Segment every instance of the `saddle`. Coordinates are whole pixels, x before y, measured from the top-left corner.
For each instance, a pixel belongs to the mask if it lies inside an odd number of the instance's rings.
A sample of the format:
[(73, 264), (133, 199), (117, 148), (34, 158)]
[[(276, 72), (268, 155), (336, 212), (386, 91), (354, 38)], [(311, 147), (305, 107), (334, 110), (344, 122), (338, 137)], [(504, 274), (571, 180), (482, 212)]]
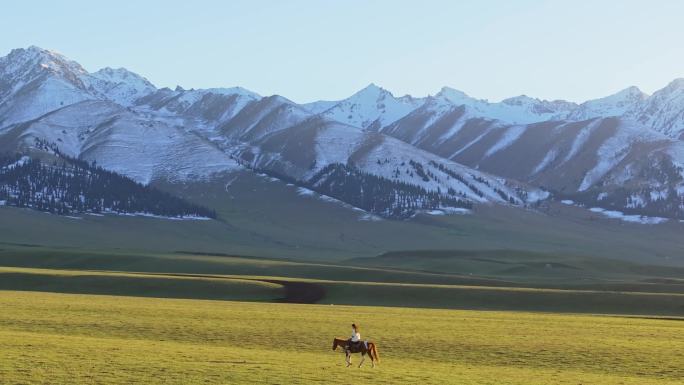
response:
[(348, 350), (352, 353), (360, 353), (364, 348), (367, 349), (367, 341), (361, 341), (353, 342), (349, 339), (347, 346)]

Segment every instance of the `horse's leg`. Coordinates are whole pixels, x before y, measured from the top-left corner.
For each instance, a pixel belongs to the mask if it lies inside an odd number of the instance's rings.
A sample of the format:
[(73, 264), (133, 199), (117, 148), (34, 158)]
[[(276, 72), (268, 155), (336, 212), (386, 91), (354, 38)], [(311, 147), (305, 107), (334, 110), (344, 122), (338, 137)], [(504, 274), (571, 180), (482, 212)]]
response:
[(367, 354), (363, 352), (361, 353), (362, 357), (361, 360), (358, 366), (360, 368), (364, 362), (365, 360), (365, 354)]
[(345, 360), (347, 365), (346, 365), (347, 367), (351, 366), (351, 355), (349, 351), (350, 350), (345, 350), (346, 357)]

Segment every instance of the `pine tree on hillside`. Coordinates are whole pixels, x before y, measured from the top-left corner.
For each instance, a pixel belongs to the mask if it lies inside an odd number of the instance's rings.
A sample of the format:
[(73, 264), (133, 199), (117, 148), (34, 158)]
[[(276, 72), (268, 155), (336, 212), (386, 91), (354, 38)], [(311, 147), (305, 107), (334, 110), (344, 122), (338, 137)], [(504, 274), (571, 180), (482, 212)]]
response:
[(215, 218), (217, 214), (212, 210), (193, 204), (156, 189), (138, 183), (126, 177), (80, 160), (63, 157), (48, 164), (39, 160), (17, 155), (0, 155), (0, 200), (9, 205), (29, 208), (61, 215), (69, 215), (83, 213), (149, 214), (168, 217), (182, 217), (193, 216)]

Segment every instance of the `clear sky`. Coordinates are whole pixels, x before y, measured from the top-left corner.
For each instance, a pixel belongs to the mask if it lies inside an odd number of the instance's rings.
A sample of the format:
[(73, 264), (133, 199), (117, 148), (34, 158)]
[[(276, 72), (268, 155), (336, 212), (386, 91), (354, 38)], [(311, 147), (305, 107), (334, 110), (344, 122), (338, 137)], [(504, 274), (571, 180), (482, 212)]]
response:
[(61, 52), (92, 71), (104, 66), (125, 67), (144, 76), (158, 86), (194, 88), (242, 86), (264, 95), (281, 94), (298, 102), (343, 98), (372, 82), (395, 93), (422, 96), (436, 93), (443, 86), (454, 87), (476, 97), (496, 100), (522, 94), (541, 98), (579, 101), (604, 96), (634, 84), (649, 93), (684, 75), (684, 1), (580, 0), (551, 1), (533, 0), (441, 0), (347, 0), (149, 1), (15, 1), (3, 3), (0, 18), (0, 56), (14, 48), (35, 45)]

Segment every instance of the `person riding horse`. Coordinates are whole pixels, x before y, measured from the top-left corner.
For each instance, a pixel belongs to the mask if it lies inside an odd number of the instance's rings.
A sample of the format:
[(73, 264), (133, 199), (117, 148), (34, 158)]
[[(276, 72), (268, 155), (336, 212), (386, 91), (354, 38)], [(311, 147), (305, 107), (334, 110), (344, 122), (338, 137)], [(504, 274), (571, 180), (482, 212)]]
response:
[(343, 348), (346, 356), (345, 360), (348, 368), (351, 364), (351, 353), (360, 353), (362, 357), (358, 366), (361, 367), (365, 359), (366, 354), (371, 359), (371, 363), (374, 368), (379, 361), (378, 350), (376, 344), (371, 341), (362, 341), (358, 325), (352, 324), (352, 337), (347, 339), (343, 338), (333, 338), (332, 350), (335, 351), (339, 347)]
[(348, 341), (347, 348), (350, 352), (353, 352), (358, 351), (359, 348), (361, 343), (362, 343), (359, 328), (354, 322), (352, 325), (352, 333), (351, 337)]

